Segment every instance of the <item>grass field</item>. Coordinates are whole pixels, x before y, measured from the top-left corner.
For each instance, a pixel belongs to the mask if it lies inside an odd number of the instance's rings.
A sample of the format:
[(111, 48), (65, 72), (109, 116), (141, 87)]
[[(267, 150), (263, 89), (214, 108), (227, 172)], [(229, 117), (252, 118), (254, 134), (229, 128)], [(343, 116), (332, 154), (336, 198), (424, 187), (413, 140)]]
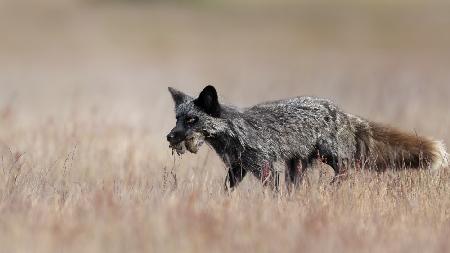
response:
[(246, 4), (198, 1), (193, 5), (180, 2), (174, 4), (115, 1), (67, 1), (34, 2), (10, 1), (1, 3), (0, 14), (0, 202), (0, 252), (330, 252), (450, 252), (450, 171), (445, 169), (435, 176), (426, 171), (389, 172), (378, 174), (367, 172), (352, 173), (340, 186), (329, 185), (331, 169), (319, 163), (298, 191), (290, 195), (283, 192), (275, 196), (250, 176), (231, 195), (221, 191), (226, 171), (214, 151), (205, 146), (198, 155), (173, 156), (164, 137), (175, 123), (172, 102), (166, 86), (173, 86), (194, 95), (206, 84), (215, 84), (223, 102), (243, 107), (268, 100), (301, 95), (314, 95), (332, 99), (344, 109), (355, 114), (450, 143), (450, 71), (449, 5), (437, 1), (432, 4), (399, 2), (395, 4), (364, 3), (277, 4), (258, 6), (251, 1)]

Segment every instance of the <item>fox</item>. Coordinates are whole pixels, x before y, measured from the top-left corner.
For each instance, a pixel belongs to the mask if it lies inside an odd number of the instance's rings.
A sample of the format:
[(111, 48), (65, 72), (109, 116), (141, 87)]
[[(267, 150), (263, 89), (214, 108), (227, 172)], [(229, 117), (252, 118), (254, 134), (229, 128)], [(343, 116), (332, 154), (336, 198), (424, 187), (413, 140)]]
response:
[(197, 97), (192, 97), (172, 87), (168, 88), (175, 105), (176, 125), (166, 137), (172, 152), (182, 155), (187, 151), (195, 154), (205, 142), (213, 148), (228, 169), (224, 184), (225, 190), (233, 190), (248, 173), (252, 174), (265, 185), (278, 189), (280, 176), (273, 164), (280, 162), (285, 166), (285, 182), (289, 190), (298, 187), (307, 171), (317, 159), (330, 166), (334, 170), (333, 183), (351, 167), (368, 169), (378, 171), (406, 169), (429, 169), (435, 171), (448, 166), (448, 154), (443, 142), (402, 131), (384, 124), (376, 123), (343, 111), (330, 100), (311, 96), (303, 96), (274, 101), (265, 102), (243, 109), (220, 103), (215, 86), (207, 85)]

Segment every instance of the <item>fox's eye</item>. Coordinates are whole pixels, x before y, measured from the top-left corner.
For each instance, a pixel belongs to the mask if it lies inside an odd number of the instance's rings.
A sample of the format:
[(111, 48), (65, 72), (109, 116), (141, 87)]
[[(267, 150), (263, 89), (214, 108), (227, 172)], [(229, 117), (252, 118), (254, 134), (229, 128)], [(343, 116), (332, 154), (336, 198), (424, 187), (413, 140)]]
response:
[(191, 125), (196, 123), (198, 121), (198, 117), (193, 116), (195, 117), (190, 117), (186, 118), (186, 123)]

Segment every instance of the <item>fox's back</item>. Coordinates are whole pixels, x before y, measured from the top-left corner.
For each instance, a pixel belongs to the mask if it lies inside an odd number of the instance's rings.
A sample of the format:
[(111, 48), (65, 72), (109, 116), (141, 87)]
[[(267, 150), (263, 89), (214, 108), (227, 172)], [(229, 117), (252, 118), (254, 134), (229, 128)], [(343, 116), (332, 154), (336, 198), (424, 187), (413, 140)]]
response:
[(271, 145), (270, 143), (278, 143), (277, 147), (272, 147), (279, 150), (278, 154), (285, 154), (288, 156), (297, 155), (305, 155), (316, 146), (318, 142), (325, 141), (332, 141), (336, 138), (337, 130), (342, 121), (347, 116), (342, 111), (329, 100), (311, 97), (295, 97), (289, 99), (267, 102), (253, 106), (244, 111), (245, 119), (259, 134), (252, 137), (258, 140), (257, 143), (264, 143)]
[(319, 98), (304, 96), (306, 97), (297, 97), (281, 100), (267, 102), (259, 104), (249, 108), (245, 112), (245, 114), (250, 117), (254, 117), (258, 119), (258, 121), (271, 121), (275, 120), (278, 122), (282, 121), (286, 123), (299, 120), (304, 121), (313, 120), (315, 121), (321, 118), (327, 122), (333, 119), (330, 117), (335, 117), (341, 111), (330, 100)]

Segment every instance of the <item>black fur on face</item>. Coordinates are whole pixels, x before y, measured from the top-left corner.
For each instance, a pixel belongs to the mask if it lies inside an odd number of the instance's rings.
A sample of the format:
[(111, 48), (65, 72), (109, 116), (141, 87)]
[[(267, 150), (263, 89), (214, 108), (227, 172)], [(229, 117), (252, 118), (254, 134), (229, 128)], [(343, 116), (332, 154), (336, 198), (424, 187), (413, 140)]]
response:
[(199, 118), (194, 115), (184, 115), (182, 116), (178, 116), (176, 126), (171, 131), (167, 137), (171, 148), (179, 154), (183, 154), (185, 149), (189, 150), (192, 153), (196, 153), (204, 142), (205, 136), (199, 128)]

